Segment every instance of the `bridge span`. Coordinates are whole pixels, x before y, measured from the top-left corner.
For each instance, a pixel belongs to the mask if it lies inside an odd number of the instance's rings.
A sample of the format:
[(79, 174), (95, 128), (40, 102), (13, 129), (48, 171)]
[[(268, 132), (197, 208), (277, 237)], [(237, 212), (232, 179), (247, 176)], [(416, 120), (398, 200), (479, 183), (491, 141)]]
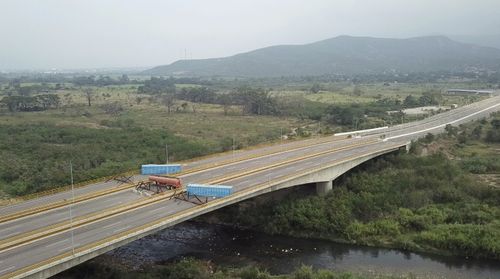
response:
[[(73, 194), (67, 191), (15, 204), (0, 207), (0, 278), (46, 278), (94, 257), (137, 239), (184, 221), (231, 204), (272, 191), (315, 182), (319, 194), (323, 194), (332, 188), (332, 180), (360, 164), (375, 157), (402, 149), (407, 149), (410, 141), (430, 133), (441, 133), (447, 124), (456, 125), (484, 117), (500, 109), (500, 97), (494, 97), (418, 121), (359, 134), (350, 138), (332, 136), (263, 147), (234, 153), (229, 153), (185, 163), (185, 171), (179, 175), (185, 184), (194, 182), (233, 185), (235, 192), (226, 198), (211, 199), (200, 205), (174, 198), (174, 191), (150, 197), (141, 196), (132, 191), (133, 185), (114, 181), (98, 182), (76, 189)], [(134, 175), (131, 180), (140, 181), (144, 176)]]

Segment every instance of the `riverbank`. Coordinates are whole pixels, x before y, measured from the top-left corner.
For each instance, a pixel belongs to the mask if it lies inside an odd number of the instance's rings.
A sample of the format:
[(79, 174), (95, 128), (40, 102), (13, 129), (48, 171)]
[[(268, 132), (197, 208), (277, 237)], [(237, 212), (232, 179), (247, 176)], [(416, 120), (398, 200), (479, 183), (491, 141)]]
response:
[[(321, 197), (313, 194), (313, 184), (285, 192), (278, 192), (222, 209), (198, 219), (230, 224), (233, 228), (225, 228), (207, 223), (186, 222), (117, 249), (82, 266), (70, 270), (56, 278), (455, 278), (500, 278), (500, 191), (496, 181), (482, 179), (499, 173), (500, 138), (499, 133), (500, 121), (498, 117), (458, 128), (447, 128), (447, 134), (439, 137), (429, 135), (413, 147), (411, 153), (387, 156), (363, 165), (337, 180), (333, 192)], [(306, 276), (297, 275), (304, 265), (314, 267)], [(180, 270), (189, 277), (167, 277)], [(244, 277), (248, 270), (253, 270), (252, 277)], [(193, 258), (197, 260), (185, 262), (183, 258)], [(252, 230), (240, 230), (233, 227), (244, 227)]]
[(414, 145), (410, 154), (400, 154), (388, 156), (367, 163), (338, 179), (331, 194), (321, 197), (299, 193), (292, 193), (280, 200), (252, 201), (221, 210), (205, 218), (217, 219), (221, 222), (265, 232), (270, 234), (331, 240), (338, 242), (449, 255), (500, 260), (500, 191), (495, 181), (483, 181), (482, 177), (500, 174), (498, 134), (500, 119), (498, 115), (490, 119), (457, 128), (448, 126), (447, 133), (439, 137), (430, 135)]
[(344, 272), (337, 272), (329, 270), (315, 270), (309, 266), (302, 266), (291, 274), (281, 275), (272, 275), (267, 271), (254, 266), (242, 268), (235, 268), (219, 267), (208, 261), (202, 261), (191, 258), (186, 258), (177, 262), (164, 265), (155, 266), (147, 271), (131, 271), (106, 264), (83, 264), (76, 269), (58, 278), (91, 278), (95, 279), (108, 278), (140, 278), (183, 279), (233, 279), (237, 278), (244, 279), (326, 279), (397, 279), (416, 278), (410, 275), (406, 276), (363, 275)]
[(284, 275), (291, 276), (304, 265), (309, 266), (316, 270), (328, 270), (332, 273), (367, 278), (402, 278), (441, 279), (445, 278), (462, 279), (470, 278), (483, 279), (500, 278), (500, 268), (497, 261), (466, 259), (458, 257), (446, 257), (425, 253), (414, 253), (396, 250), (335, 243), (327, 241), (280, 236), (274, 236), (259, 232), (197, 222), (186, 222), (126, 245), (59, 275), (55, 278), (123, 278), (122, 274), (135, 278), (146, 278), (159, 270), (174, 268), (179, 262), (186, 258), (196, 259), (199, 264), (209, 266), (213, 272), (229, 270), (238, 271), (251, 268), (266, 272), (273, 276)]

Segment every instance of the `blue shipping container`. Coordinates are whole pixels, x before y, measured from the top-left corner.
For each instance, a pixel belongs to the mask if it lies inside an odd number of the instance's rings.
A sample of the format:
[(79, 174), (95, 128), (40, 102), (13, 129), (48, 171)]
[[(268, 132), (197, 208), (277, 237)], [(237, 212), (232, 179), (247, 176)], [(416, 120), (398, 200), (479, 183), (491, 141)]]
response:
[(147, 164), (141, 166), (141, 174), (146, 175), (151, 175), (172, 174), (176, 173), (181, 172), (181, 168), (182, 169), (180, 164)]
[(187, 187), (187, 191), (189, 195), (194, 195), (208, 197), (224, 197), (228, 196), (232, 194), (232, 186), (216, 185), (194, 184), (188, 184)]

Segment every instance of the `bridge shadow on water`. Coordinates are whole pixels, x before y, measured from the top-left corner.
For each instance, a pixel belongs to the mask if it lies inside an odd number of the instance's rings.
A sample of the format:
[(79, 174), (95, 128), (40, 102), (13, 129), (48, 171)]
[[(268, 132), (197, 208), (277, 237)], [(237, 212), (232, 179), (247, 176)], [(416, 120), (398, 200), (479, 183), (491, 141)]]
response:
[[(135, 270), (147, 270), (150, 266), (166, 264), (187, 257), (210, 261), (217, 265), (240, 267), (250, 265), (257, 265), (275, 274), (290, 273), (303, 264), (319, 268), (366, 273), (401, 274), (412, 274), (428, 278), (500, 278), (500, 267), (496, 261), (487, 261), (469, 260), (457, 257), (447, 257), (421, 253), (413, 253), (390, 249), (383, 249), (336, 243), (327, 241), (268, 235), (263, 233), (220, 225), (211, 224), (189, 221), (175, 226), (112, 251), (89, 262), (89, 264), (109, 261), (118, 262)], [(71, 270), (64, 273), (70, 274)]]
[[(319, 268), (346, 271), (394, 275), (411, 274), (426, 278), (500, 278), (500, 266), (497, 261), (467, 259), (460, 257), (442, 256), (424, 253), (415, 253), (393, 249), (386, 249), (343, 244), (320, 240), (269, 235), (249, 229), (242, 229), (220, 224), (226, 222), (230, 223), (235, 213), (243, 208), (253, 208), (269, 202), (276, 202), (292, 195), (307, 196), (316, 194), (315, 184), (308, 184), (277, 191), (244, 201), (202, 216), (192, 221), (185, 222), (133, 242), (92, 260), (86, 266), (103, 262), (116, 262), (134, 270), (146, 270), (152, 266), (166, 264), (187, 257), (210, 261), (216, 265), (240, 267), (251, 265), (257, 265), (275, 274), (290, 273), (304, 264)], [(376, 158), (369, 163), (364, 163), (352, 169), (348, 173), (363, 171), (373, 164), (383, 164), (389, 155)], [(337, 183), (347, 178), (347, 173), (335, 179)], [(79, 266), (58, 276), (66, 276)]]

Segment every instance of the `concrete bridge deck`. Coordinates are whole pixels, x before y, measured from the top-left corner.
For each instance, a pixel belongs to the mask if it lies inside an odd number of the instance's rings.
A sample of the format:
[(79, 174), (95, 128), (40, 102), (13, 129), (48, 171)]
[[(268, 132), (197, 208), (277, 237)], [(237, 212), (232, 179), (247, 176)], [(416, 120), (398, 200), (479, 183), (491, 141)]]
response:
[[(331, 137), (265, 147), (186, 163), (187, 173), (181, 176), (185, 182), (220, 182), (234, 186), (235, 193), (229, 197), (213, 200), (201, 206), (171, 198), (169, 194), (152, 198), (146, 198), (139, 196), (126, 187), (110, 194), (98, 195), (72, 205), (74, 216), (73, 226), (68, 225), (68, 205), (63, 203), (72, 194), (65, 192), (6, 207), (0, 207), (0, 278), (46, 278), (70, 267), (124, 244), (167, 227), (236, 202), (276, 190), (308, 183), (318, 183), (319, 191), (326, 192), (331, 186), (331, 181), (348, 170), (372, 158), (407, 147), (408, 141), (431, 133), (442, 132), (446, 124), (451, 123), (455, 125), (486, 116), (492, 112), (500, 110), (500, 97), (495, 97), (416, 122), (391, 127), (362, 138), (342, 139)], [(76, 198), (120, 187), (114, 182), (93, 184), (79, 189)], [(7, 217), (61, 202), (58, 207), (41, 210), (35, 214), (21, 215), (17, 218), (9, 219)], [(136, 181), (142, 177), (135, 176)]]

